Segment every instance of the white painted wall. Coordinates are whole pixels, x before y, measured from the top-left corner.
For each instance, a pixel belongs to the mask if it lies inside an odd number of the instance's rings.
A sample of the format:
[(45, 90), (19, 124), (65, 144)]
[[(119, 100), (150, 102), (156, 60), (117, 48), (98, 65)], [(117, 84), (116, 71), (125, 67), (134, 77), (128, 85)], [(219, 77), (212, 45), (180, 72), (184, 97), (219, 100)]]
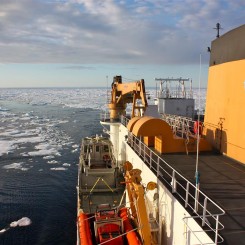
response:
[(167, 114), (183, 116), (188, 117), (194, 118), (194, 99), (184, 99), (172, 98), (168, 98), (160, 99), (159, 97), (159, 109), (158, 109), (160, 114)]

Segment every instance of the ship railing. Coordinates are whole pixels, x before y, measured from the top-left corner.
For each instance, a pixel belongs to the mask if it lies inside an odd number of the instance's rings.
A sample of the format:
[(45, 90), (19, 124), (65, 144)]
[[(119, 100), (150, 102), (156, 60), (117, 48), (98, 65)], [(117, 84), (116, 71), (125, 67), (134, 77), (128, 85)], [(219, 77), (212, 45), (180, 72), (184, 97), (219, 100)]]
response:
[(193, 99), (193, 92), (192, 90), (188, 91), (184, 90), (185, 91), (179, 90), (164, 90), (162, 91), (158, 91), (157, 94), (157, 98), (161, 99), (165, 99), (169, 98), (174, 99), (172, 98), (179, 99)]
[(162, 119), (168, 123), (171, 127), (174, 134), (183, 138), (187, 138), (191, 135), (195, 135), (194, 134), (193, 130), (195, 121), (188, 117), (179, 116), (175, 115), (163, 114), (162, 117)]
[(108, 111), (101, 111), (100, 114), (100, 121), (103, 122), (112, 122), (110, 123), (116, 122), (120, 122), (124, 124), (126, 126), (128, 122), (130, 119), (129, 120), (126, 116), (122, 116), (118, 114), (117, 118), (112, 120), (111, 120), (110, 116), (110, 112)]
[(109, 111), (101, 111), (100, 114), (100, 121), (105, 122), (110, 121), (110, 115)]
[[(226, 212), (213, 201), (194, 184), (187, 179), (171, 166), (164, 160), (155, 152), (142, 142), (140, 138), (136, 137), (129, 131), (127, 142), (131, 148), (132, 148), (151, 170), (164, 185), (170, 190), (175, 197), (179, 200), (189, 213), (193, 212), (197, 216), (202, 227), (204, 228), (209, 227), (209, 233), (215, 244), (221, 243), (223, 239), (219, 234), (219, 231), (225, 228), (219, 220), (220, 216), (224, 215)], [(189, 218), (196, 218), (194, 215)]]
[(122, 116), (121, 119), (121, 123), (126, 127), (130, 119), (124, 116)]
[[(209, 225), (205, 228), (198, 230), (193, 230), (191, 226), (191, 225), (188, 224), (188, 220), (199, 219), (200, 219), (200, 216), (198, 215), (196, 216), (192, 216), (184, 217), (183, 220), (186, 226), (187, 226), (190, 231), (202, 245), (214, 244), (218, 244), (224, 242), (224, 240), (222, 236), (214, 231), (214, 229)], [(203, 232), (207, 233), (211, 232), (213, 233), (215, 232), (214, 242), (204, 242), (200, 240), (198, 234), (203, 233)], [(214, 217), (216, 216), (217, 220), (219, 218), (219, 214), (213, 214), (211, 215), (206, 215), (206, 218), (213, 216)], [(188, 231), (185, 231), (185, 232), (188, 237)], [(220, 222), (219, 224), (222, 226), (223, 226)]]
[[(193, 136), (194, 138), (195, 134), (193, 130), (194, 130), (194, 126), (195, 122), (192, 118), (174, 115), (166, 114), (162, 114), (162, 119), (167, 122), (170, 126), (173, 132), (173, 134), (182, 138), (189, 139), (189, 137)], [(125, 116), (121, 116), (121, 122), (126, 128), (127, 126), (127, 124), (130, 119), (126, 118)]]

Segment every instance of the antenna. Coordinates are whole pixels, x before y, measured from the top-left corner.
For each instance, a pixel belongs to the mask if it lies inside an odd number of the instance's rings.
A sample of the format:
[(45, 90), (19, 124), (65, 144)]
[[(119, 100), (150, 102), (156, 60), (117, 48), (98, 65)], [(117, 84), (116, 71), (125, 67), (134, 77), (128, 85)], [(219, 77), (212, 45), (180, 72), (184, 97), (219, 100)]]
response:
[(217, 23), (215, 28), (212, 28), (217, 30), (217, 36), (215, 37), (219, 38), (220, 37), (219, 30), (224, 29), (222, 28), (220, 23)]

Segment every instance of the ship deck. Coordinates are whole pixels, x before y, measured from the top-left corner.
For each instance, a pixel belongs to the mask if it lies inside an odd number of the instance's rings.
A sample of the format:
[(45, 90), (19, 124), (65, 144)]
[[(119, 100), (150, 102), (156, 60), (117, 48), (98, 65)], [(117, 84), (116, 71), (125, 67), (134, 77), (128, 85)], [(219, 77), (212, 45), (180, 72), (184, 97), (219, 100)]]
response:
[[(245, 174), (245, 166), (229, 158), (222, 155), (210, 153), (199, 154), (198, 170), (200, 174), (200, 188), (205, 194), (211, 198), (221, 207), (225, 210), (226, 214), (220, 217), (220, 221), (224, 225), (224, 229), (220, 233), (225, 240), (224, 244), (240, 245), (245, 244)], [(180, 173), (192, 182), (195, 182), (196, 160), (196, 154), (162, 154), (161, 157), (163, 159)]]
[(115, 174), (110, 174), (101, 172), (90, 174), (92, 175), (87, 175), (84, 173), (80, 172), (79, 182), (79, 192), (80, 208), (86, 213), (95, 213), (96, 209), (99, 204), (110, 204), (112, 208), (118, 206), (121, 201), (124, 206), (125, 202), (125, 198), (122, 199), (125, 188), (121, 183), (124, 179), (121, 173), (116, 171)]

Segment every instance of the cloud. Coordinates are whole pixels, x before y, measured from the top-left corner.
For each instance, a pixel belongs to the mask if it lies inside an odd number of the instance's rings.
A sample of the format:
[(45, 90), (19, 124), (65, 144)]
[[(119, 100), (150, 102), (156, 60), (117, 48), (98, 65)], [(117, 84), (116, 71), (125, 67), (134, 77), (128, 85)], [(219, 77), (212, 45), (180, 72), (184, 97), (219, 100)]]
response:
[[(30, 0), (14, 1), (2, 0), (0, 12), (0, 29), (1, 33), (0, 44), (1, 62), (6, 63), (68, 63), (91, 64), (95, 63), (126, 64), (176, 64), (195, 63), (198, 59), (199, 53), (205, 51), (210, 42), (215, 36), (215, 32), (212, 28), (219, 21), (226, 30), (243, 24), (244, 2), (223, 0), (218, 1), (204, 0), (197, 1), (193, 0), (174, 1), (160, 0), (126, 0), (122, 1), (110, 0)], [(74, 66), (79, 69), (86, 69), (86, 66)]]

